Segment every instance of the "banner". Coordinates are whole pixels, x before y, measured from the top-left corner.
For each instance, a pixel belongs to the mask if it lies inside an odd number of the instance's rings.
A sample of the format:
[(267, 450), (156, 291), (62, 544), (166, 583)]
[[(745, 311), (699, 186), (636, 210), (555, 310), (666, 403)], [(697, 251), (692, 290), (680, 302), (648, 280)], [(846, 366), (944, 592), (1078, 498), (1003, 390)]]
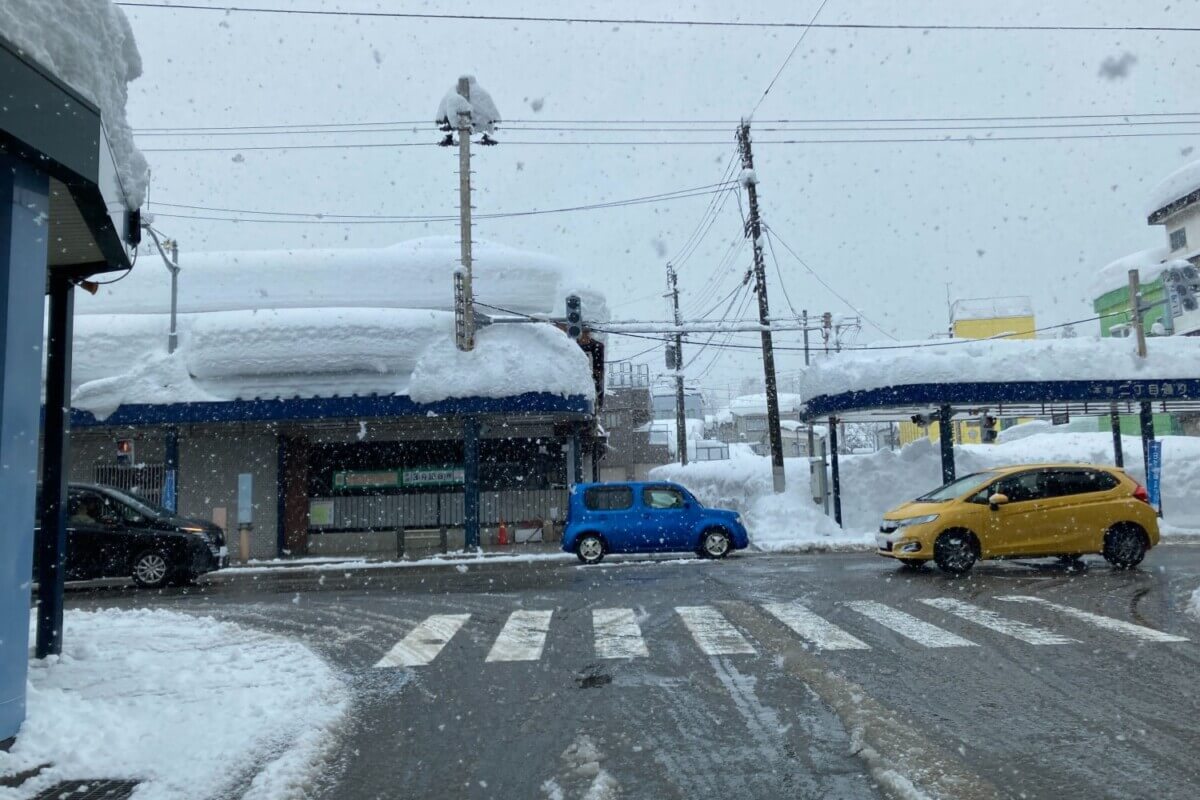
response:
[(1147, 489), (1151, 505), (1161, 511), (1161, 480), (1162, 458), (1162, 443), (1158, 440), (1152, 440), (1149, 444), (1147, 470)]

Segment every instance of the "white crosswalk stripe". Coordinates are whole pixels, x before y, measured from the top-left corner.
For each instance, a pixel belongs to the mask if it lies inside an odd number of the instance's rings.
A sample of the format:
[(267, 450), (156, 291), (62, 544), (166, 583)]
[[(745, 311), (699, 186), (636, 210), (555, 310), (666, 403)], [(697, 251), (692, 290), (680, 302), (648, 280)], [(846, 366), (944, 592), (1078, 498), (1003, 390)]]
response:
[(595, 650), (598, 657), (606, 659), (625, 659), (649, 656), (647, 648), (633, 610), (628, 608), (601, 608), (593, 610), (593, 623)]
[(400, 641), (373, 666), (377, 668), (390, 667), (411, 667), (428, 665), (466, 622), (470, 618), (470, 614), (432, 615), (422, 622)]
[(782, 622), (793, 631), (819, 649), (830, 650), (857, 650), (870, 649), (867, 644), (818, 616), (798, 603), (771, 603), (763, 605), (764, 610)]
[(511, 613), (485, 660), (491, 662), (537, 661), (541, 657), (553, 611), (518, 610)]
[(675, 609), (701, 650), (707, 655), (713, 656), (743, 654), (755, 654), (755, 649), (742, 635), (721, 613), (711, 606), (684, 606)]
[(924, 646), (933, 648), (978, 646), (975, 643), (919, 619), (902, 611), (874, 601), (851, 601), (847, 604), (853, 610), (895, 632)]
[(1065, 615), (1103, 629), (1128, 635), (1150, 642), (1185, 642), (1190, 640), (1186, 637), (1170, 634), (1150, 628), (1048, 601), (1039, 597), (1011, 595), (997, 598), (1004, 601), (1034, 604), (1055, 610)]
[(1075, 643), (1077, 640), (1025, 623), (1005, 618), (993, 611), (951, 598), (926, 598), (919, 601), (923, 603), (989, 629), (1034, 645), (1055, 645)]

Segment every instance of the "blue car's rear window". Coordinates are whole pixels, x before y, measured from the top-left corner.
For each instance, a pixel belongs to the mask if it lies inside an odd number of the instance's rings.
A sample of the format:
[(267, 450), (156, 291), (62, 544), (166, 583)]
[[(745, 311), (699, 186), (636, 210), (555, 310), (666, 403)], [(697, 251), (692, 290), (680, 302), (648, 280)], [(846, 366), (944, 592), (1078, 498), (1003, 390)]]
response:
[(587, 489), (584, 494), (584, 504), (587, 509), (596, 511), (617, 510), (629, 509), (633, 503), (633, 493), (631, 487), (624, 486), (616, 487), (599, 487)]

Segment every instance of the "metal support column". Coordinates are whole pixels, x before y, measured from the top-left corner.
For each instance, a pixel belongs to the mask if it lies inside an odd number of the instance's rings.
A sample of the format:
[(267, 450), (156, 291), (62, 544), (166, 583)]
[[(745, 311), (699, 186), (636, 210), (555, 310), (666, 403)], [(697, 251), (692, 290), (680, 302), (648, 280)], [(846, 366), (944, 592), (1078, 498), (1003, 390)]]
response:
[(942, 466), (942, 483), (947, 484), (955, 480), (956, 475), (953, 446), (954, 447), (953, 427), (951, 419), (952, 415), (952, 410), (950, 406), (940, 406), (938, 414), (939, 435)]
[(1140, 430), (1142, 439), (1143, 461), (1143, 467), (1148, 470), (1149, 462), (1149, 451), (1150, 443), (1155, 439), (1153, 412), (1151, 402), (1143, 400), (1140, 404)]
[(161, 501), (163, 507), (173, 512), (178, 512), (178, 497), (179, 445), (179, 433), (177, 427), (167, 427), (164, 438), (164, 478)]
[(570, 462), (571, 478), (570, 483), (573, 485), (583, 482), (583, 470), (582, 461), (581, 438), (579, 428), (575, 426), (572, 430), (570, 441), (570, 452), (571, 464)]
[(0, 465), (0, 497), (4, 498), (5, 530), (0, 539), (0, 741), (14, 737), (25, 717), (29, 624), (29, 580), (33, 560), (36, 495), (42, 346), (48, 231), (48, 178), (0, 151)]
[(828, 419), (829, 432), (828, 441), (831, 473), (834, 520), (840, 526), (842, 522), (838, 444), (837, 421), (833, 416)]
[(1112, 430), (1114, 458), (1114, 464), (1118, 467), (1123, 467), (1124, 463), (1120, 416), (1115, 403), (1111, 406), (1110, 418), (1110, 422)]
[(480, 424), (478, 418), (468, 417), (463, 421), (464, 478), (464, 550), (478, 549), (480, 543), (480, 483), (479, 450)]

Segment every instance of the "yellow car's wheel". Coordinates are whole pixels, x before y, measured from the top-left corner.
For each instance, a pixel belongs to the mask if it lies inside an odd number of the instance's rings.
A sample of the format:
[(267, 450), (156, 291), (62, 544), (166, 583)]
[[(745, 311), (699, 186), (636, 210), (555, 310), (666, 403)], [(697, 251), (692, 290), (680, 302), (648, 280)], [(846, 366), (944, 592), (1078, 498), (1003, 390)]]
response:
[(1143, 559), (1147, 550), (1147, 541), (1145, 533), (1140, 527), (1132, 523), (1120, 523), (1115, 525), (1105, 534), (1103, 556), (1112, 566), (1118, 569), (1130, 569), (1138, 565)]
[(934, 543), (934, 559), (940, 569), (950, 574), (959, 575), (966, 573), (970, 570), (979, 556), (978, 544), (974, 535), (969, 530), (948, 530), (941, 534)]

